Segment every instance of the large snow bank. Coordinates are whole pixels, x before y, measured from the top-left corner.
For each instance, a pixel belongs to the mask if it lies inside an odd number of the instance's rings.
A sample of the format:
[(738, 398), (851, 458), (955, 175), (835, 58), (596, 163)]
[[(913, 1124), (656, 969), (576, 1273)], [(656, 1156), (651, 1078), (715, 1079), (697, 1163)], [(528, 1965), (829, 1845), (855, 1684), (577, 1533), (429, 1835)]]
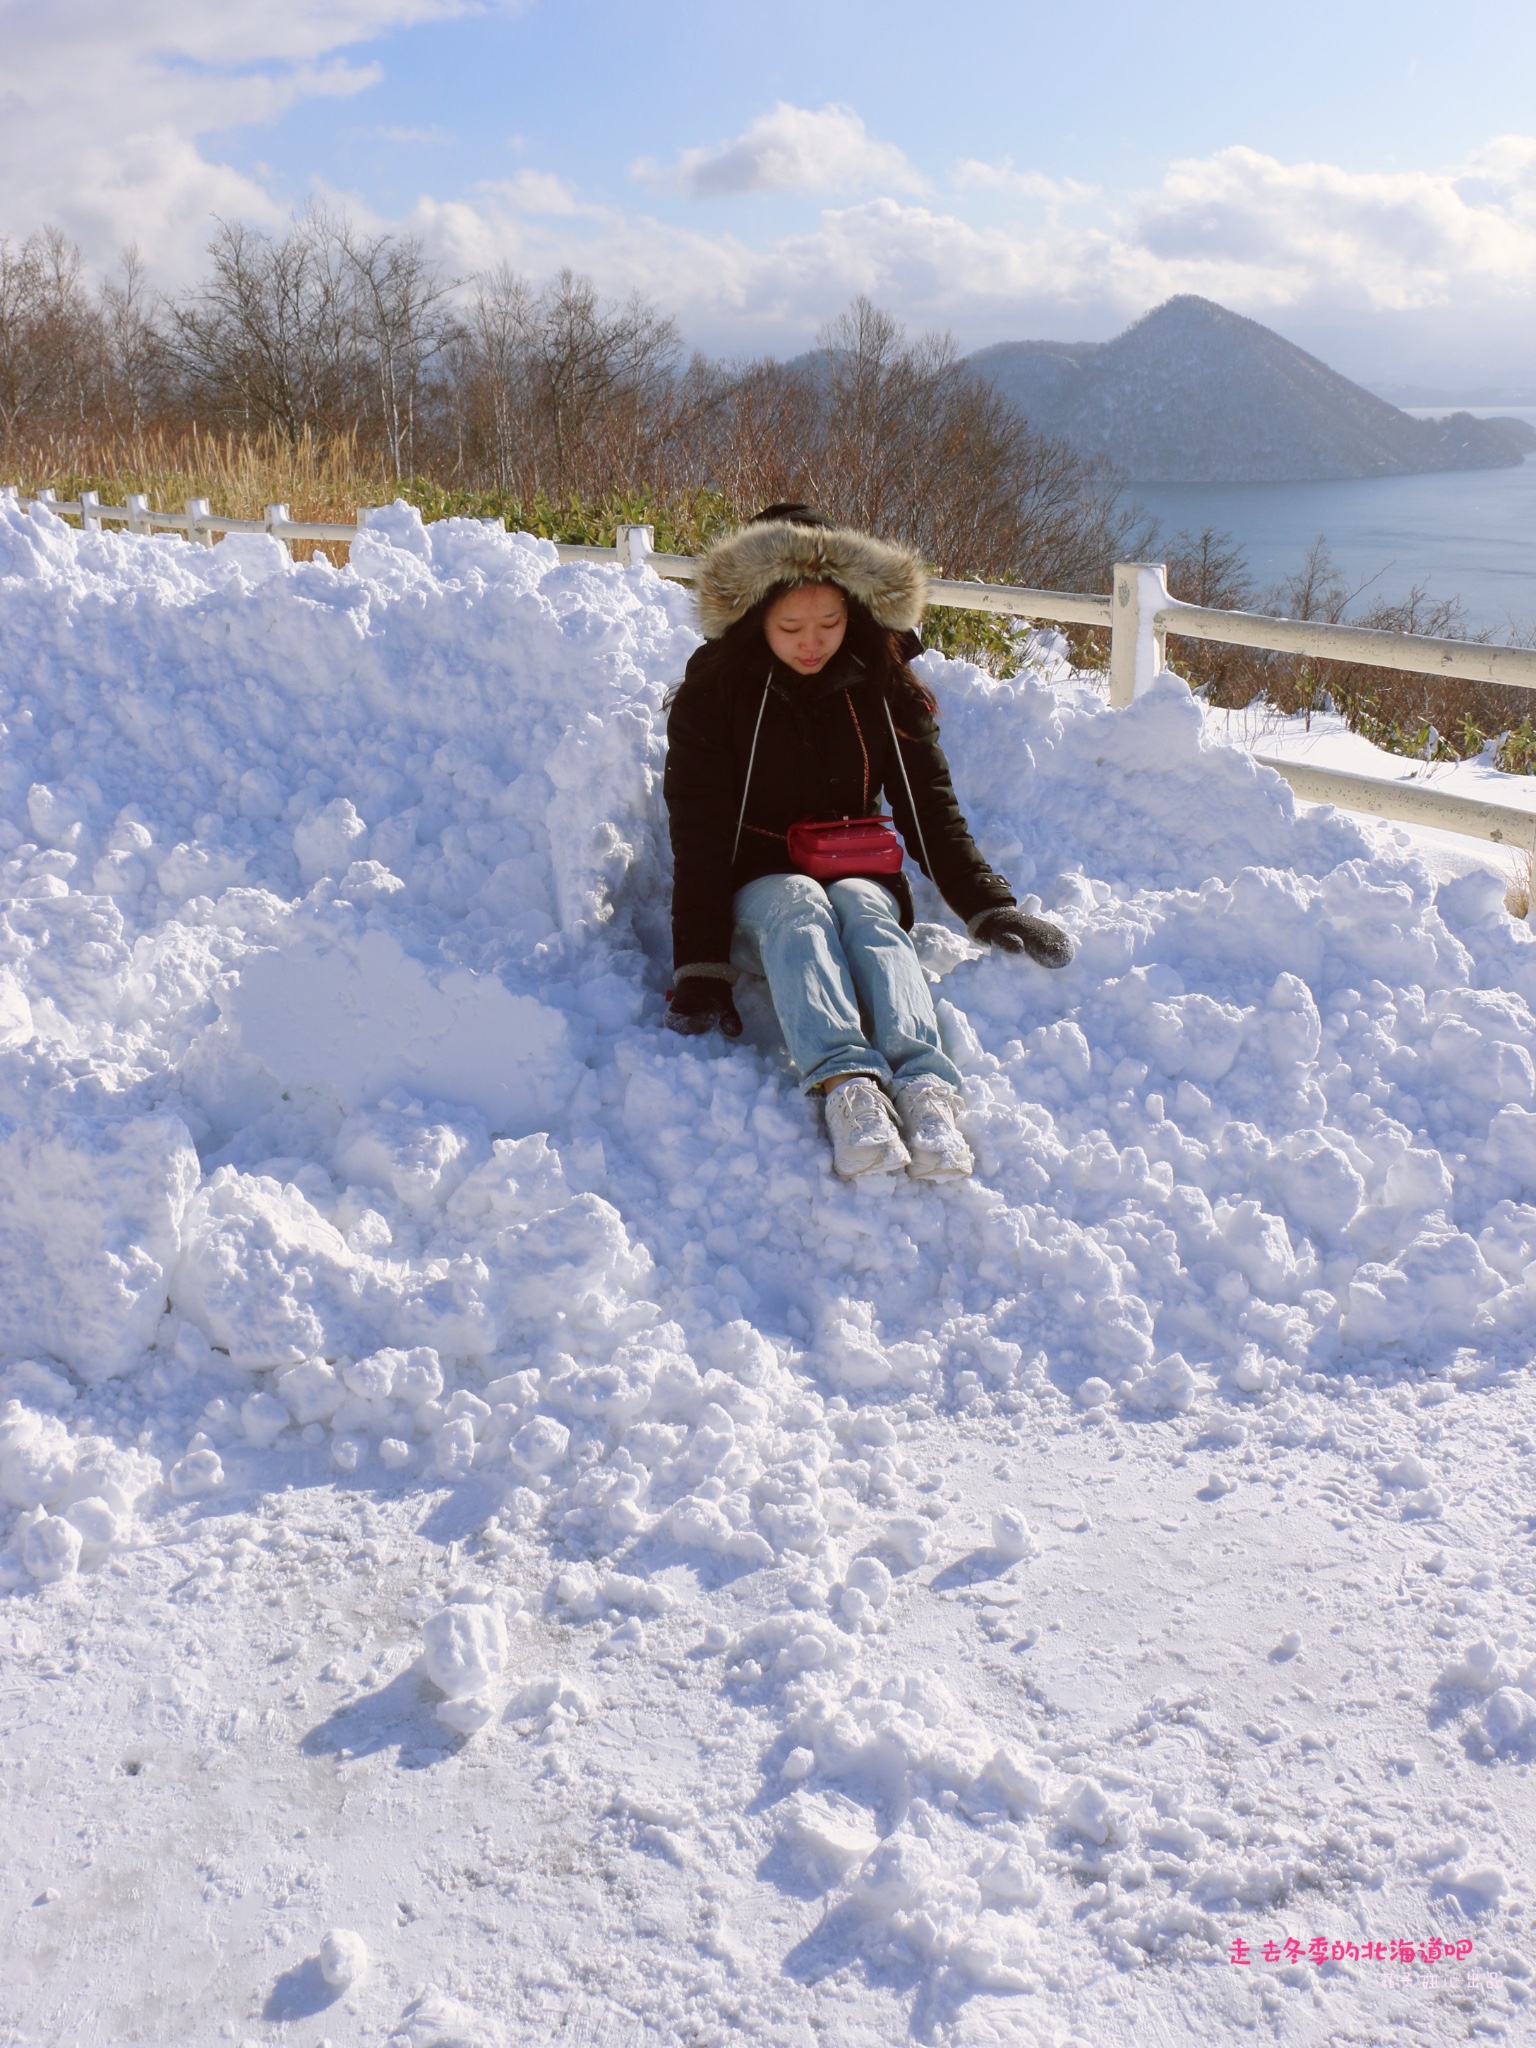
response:
[[(527, 1600), (624, 1655), (672, 1604), (654, 1574), (681, 1557), (708, 1577), (790, 1566), (762, 1618), (722, 1641), (722, 1684), (772, 1709), (789, 1753), (777, 1826), (806, 1881), (844, 1889), (860, 1952), (997, 1991), (1030, 1983), (1044, 1871), (1097, 1872), (1154, 1854), (1167, 1815), (1129, 1788), (1060, 1772), (881, 1644), (891, 1584), (931, 1561), (937, 1526), (902, 1434), (935, 1411), (1117, 1415), (1141, 1424), (1206, 1408), (1234, 1443), (1295, 1432), (1308, 1392), (1433, 1368), (1470, 1383), (1528, 1359), (1536, 1280), (1536, 948), (1485, 874), (1440, 887), (1401, 837), (1298, 808), (1280, 778), (1203, 736), (1199, 710), (1172, 680), (1117, 715), (1042, 642), (1036, 670), (1007, 683), (928, 655), (958, 786), (988, 856), (1073, 930), (1079, 958), (1060, 976), (976, 952), (926, 892), (919, 935), (966, 1088), (978, 1179), (950, 1187), (842, 1187), (759, 997), (741, 1045), (677, 1040), (657, 1029), (668, 964), (661, 704), (694, 642), (686, 593), (643, 570), (560, 565), (548, 543), (393, 508), (358, 541), (343, 572), (266, 547), (85, 534), (0, 506), (0, 1260), (0, 1487), (15, 1596), (97, 1564), (155, 1517), (332, 1473), (353, 1488), (462, 1488), (487, 1510), (484, 1559), (518, 1558), (522, 1594), (493, 1607), (490, 1579), (426, 1638), (456, 1728), (579, 1719), (591, 1704), (567, 1678), (508, 1673), (507, 1622)], [(1105, 1947), (1156, 1949), (1317, 1853), (1277, 1830), (1242, 1878), (1207, 1841), (1180, 1877), (1164, 1860), (1134, 1919), (1089, 1900)], [(1418, 1516), (1441, 1512), (1432, 1471), (1384, 1479)], [(1027, 1572), (1030, 1532), (1007, 1508), (998, 1562)]]

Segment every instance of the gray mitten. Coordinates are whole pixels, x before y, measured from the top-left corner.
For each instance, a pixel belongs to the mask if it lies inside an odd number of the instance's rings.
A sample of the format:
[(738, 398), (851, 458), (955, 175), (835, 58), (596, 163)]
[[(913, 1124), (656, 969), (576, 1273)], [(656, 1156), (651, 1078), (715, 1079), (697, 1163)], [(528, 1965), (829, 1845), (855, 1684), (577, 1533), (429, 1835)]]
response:
[(1010, 905), (986, 911), (971, 922), (970, 933), (976, 940), (1010, 953), (1025, 954), (1043, 967), (1057, 969), (1065, 967), (1073, 959), (1074, 948), (1066, 932), (1053, 924)]

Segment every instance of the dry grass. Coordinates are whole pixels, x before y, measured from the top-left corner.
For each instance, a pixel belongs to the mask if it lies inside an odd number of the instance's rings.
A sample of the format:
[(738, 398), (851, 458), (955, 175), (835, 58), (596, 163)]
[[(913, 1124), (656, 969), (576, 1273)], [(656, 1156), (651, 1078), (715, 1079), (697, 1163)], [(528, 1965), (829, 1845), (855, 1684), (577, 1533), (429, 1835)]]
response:
[(1532, 903), (1533, 883), (1536, 879), (1536, 855), (1527, 852), (1519, 856), (1507, 880), (1504, 898), (1505, 907), (1512, 917), (1522, 920), (1529, 918)]
[[(294, 520), (355, 524), (361, 506), (388, 502), (396, 493), (381, 464), (372, 460), (352, 436), (322, 442), (306, 436), (293, 446), (277, 438), (216, 437), (193, 429), (174, 435), (154, 431), (129, 438), (57, 433), (6, 446), (3, 482), (19, 484), (25, 494), (50, 485), (62, 500), (76, 499), (82, 489), (95, 489), (104, 504), (123, 505), (129, 493), (145, 493), (154, 509), (179, 511), (190, 497), (207, 497), (212, 512), (236, 518), (261, 518), (268, 503), (286, 503)], [(315, 551), (312, 543), (295, 543), (300, 559)], [(324, 551), (334, 556), (339, 550), (328, 543)]]

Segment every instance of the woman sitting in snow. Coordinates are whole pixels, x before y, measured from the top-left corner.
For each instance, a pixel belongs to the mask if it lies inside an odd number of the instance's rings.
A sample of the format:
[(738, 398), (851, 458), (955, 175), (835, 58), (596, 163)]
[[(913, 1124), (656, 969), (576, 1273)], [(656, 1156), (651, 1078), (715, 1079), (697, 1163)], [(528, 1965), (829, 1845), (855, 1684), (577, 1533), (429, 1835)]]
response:
[(740, 971), (763, 973), (804, 1091), (822, 1093), (836, 1171), (845, 1177), (900, 1170), (928, 1180), (969, 1175), (973, 1157), (955, 1122), (960, 1075), (942, 1050), (930, 988), (909, 935), (915, 914), (898, 844), (877, 811), (883, 794), (904, 842), (974, 939), (1053, 967), (1066, 966), (1073, 949), (1061, 929), (1020, 911), (1006, 881), (990, 869), (970, 837), (939, 741), (935, 702), (907, 665), (922, 646), (915, 630), (926, 601), (926, 572), (913, 552), (831, 524), (802, 505), (774, 505), (700, 559), (696, 600), (705, 643), (691, 658), (670, 713), (665, 787), (674, 856), (674, 980), (665, 1021), (679, 1032), (742, 1032), (731, 989)]

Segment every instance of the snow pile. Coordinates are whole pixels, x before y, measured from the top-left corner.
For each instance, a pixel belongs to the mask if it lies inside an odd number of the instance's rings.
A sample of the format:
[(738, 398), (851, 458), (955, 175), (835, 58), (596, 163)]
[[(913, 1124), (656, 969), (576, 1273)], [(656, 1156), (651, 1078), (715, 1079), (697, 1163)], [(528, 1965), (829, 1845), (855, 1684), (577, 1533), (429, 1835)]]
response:
[[(936, 1414), (1148, 1428), (1198, 1418), (1226, 1457), (1201, 1498), (1219, 1499), (1267, 1447), (1309, 1440), (1321, 1391), (1383, 1384), (1427, 1366), (1468, 1387), (1528, 1361), (1536, 1288), (1536, 947), (1483, 874), (1441, 887), (1400, 838), (1298, 808), (1279, 778), (1204, 736), (1198, 707), (1171, 680), (1119, 715), (1053, 656), (1009, 683), (928, 655), (957, 782), (988, 857), (1073, 929), (1079, 958), (1060, 976), (976, 952), (921, 889), (919, 940), (965, 1086), (978, 1179), (949, 1187), (839, 1185), (760, 993), (744, 993), (744, 1042), (679, 1041), (657, 1030), (668, 967), (661, 702), (694, 644), (686, 594), (642, 570), (560, 566), (548, 543), (392, 508), (337, 570), (269, 548), (88, 535), (0, 506), (0, 617), (12, 658), (0, 688), (0, 1400), (1, 1574), (27, 1600), (219, 1502), (268, 1498), (290, 1483), (455, 1491), (473, 1506), (479, 1577), (423, 1620), (423, 1664), (456, 1735), (533, 1726), (549, 1741), (594, 1711), (585, 1680), (541, 1674), (521, 1646), (538, 1618), (614, 1673), (703, 1621), (662, 1577), (683, 1562), (704, 1591), (761, 1576), (757, 1619), (704, 1633), (723, 1690), (771, 1718), (772, 1836), (870, 1964), (1000, 1992), (1043, 1982), (1035, 1930), (1059, 1896), (1116, 1958), (1156, 1952), (1323, 1869), (1345, 1891), (1378, 1881), (1370, 1836), (1273, 1810), (1235, 1819), (1177, 1789), (1062, 1763), (1022, 1709), (1000, 1730), (898, 1644), (915, 1601), (962, 1539), (911, 1446)], [(1039, 1547), (1023, 1499), (998, 1499), (980, 1540), (988, 1627), (1015, 1627)], [(1336, 1424), (1391, 1518), (1435, 1522), (1448, 1496), (1416, 1449)], [(1497, 1662), (1469, 1687), (1489, 1754), (1519, 1752), (1536, 1712), (1528, 1675)]]

